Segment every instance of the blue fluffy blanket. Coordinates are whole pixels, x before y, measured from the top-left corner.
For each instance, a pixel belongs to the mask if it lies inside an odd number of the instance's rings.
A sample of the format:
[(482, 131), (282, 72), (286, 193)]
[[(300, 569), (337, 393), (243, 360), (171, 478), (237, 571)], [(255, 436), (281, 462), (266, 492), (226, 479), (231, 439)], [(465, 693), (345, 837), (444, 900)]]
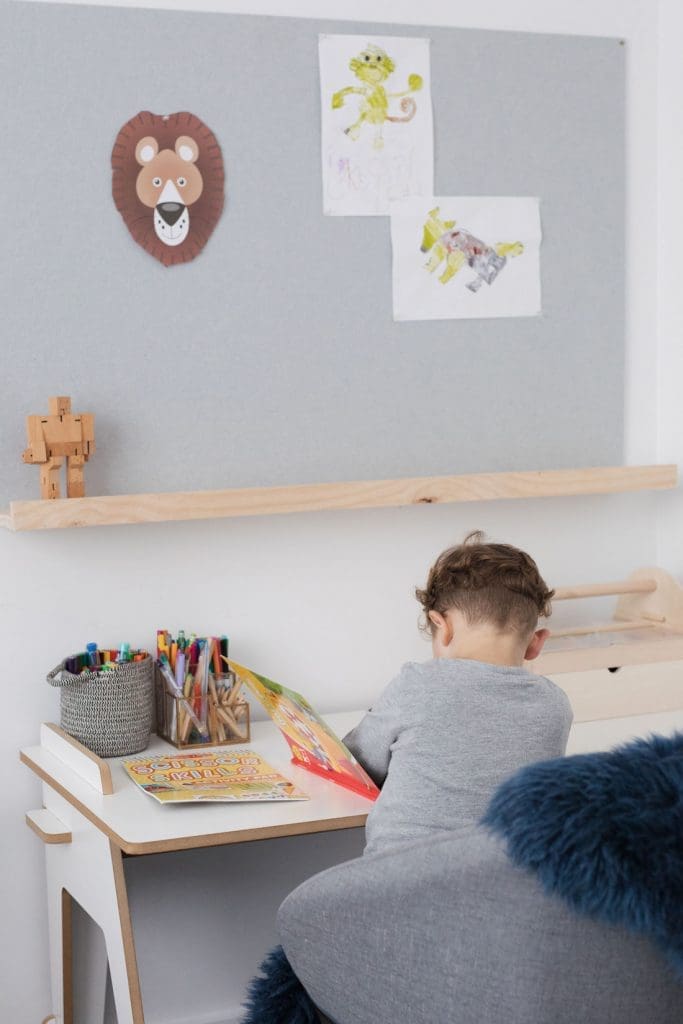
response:
[(245, 1003), (246, 1014), (241, 1024), (319, 1024), (319, 1019), (315, 1007), (307, 993), (294, 973), (281, 946), (277, 946), (268, 955), (260, 967), (262, 974), (253, 979), (249, 985), (247, 999)]
[[(493, 797), (482, 823), (505, 839), (509, 856), (516, 865), (535, 872), (546, 891), (567, 901), (576, 911), (649, 937), (662, 948), (683, 978), (683, 733), (669, 738), (654, 736), (609, 751), (561, 758), (526, 766), (501, 785)], [(262, 975), (251, 982), (243, 1024), (318, 1024), (315, 1007), (293, 972), (281, 947), (277, 947), (261, 965)]]
[(527, 766), (501, 785), (494, 796), (482, 822), (506, 840), (508, 855), (516, 865), (534, 871), (547, 892), (561, 897), (579, 912), (647, 936), (659, 944), (683, 978), (683, 733), (669, 738), (654, 736), (606, 752), (566, 757)]

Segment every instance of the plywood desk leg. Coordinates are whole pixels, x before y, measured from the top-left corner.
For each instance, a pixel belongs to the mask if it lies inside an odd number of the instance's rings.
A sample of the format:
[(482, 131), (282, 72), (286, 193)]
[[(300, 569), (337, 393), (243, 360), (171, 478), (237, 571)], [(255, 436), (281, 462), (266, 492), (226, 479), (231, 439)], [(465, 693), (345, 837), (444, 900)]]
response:
[[(111, 857), (117, 909), (117, 913), (104, 930), (112, 987), (117, 1014), (118, 1024), (144, 1024), (144, 1018), (138, 970), (121, 851), (110, 842)], [(123, 1017), (120, 1007), (130, 1011), (130, 1016)]]
[(72, 900), (68, 892), (57, 885), (50, 886), (48, 873), (48, 917), (51, 969), (51, 985), (53, 1005), (58, 1016), (53, 1019), (61, 1024), (73, 1024), (72, 952)]
[(71, 974), (71, 898), (75, 899), (100, 927), (103, 932), (111, 977), (118, 1024), (144, 1024), (144, 1016), (121, 851), (89, 821), (53, 791), (44, 786), (44, 805), (70, 826), (72, 843), (60, 845), (45, 845), (50, 929), (50, 943), (53, 1008), (58, 1024), (73, 1024), (73, 1009)]

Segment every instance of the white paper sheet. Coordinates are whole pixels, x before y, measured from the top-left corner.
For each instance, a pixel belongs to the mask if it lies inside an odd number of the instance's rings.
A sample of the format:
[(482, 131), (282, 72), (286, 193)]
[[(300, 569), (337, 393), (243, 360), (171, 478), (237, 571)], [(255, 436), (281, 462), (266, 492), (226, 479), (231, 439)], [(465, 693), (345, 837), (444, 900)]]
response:
[(390, 202), (406, 196), (433, 193), (433, 126), (431, 96), (429, 39), (419, 38), (353, 35), (320, 35), (319, 40), (322, 134), (323, 210), (327, 215), (388, 215)]
[(393, 254), (393, 311), (395, 320), (533, 316), (541, 313), (540, 262), (541, 226), (538, 199), (529, 197), (444, 197), (422, 196), (391, 203), (391, 231)]

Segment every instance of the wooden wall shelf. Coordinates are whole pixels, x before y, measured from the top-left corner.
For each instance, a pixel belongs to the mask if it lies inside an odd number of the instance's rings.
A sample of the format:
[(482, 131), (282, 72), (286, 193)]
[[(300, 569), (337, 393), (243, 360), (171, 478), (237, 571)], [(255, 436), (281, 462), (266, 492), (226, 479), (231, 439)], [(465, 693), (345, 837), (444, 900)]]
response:
[(677, 485), (677, 467), (673, 465), (655, 465), (473, 474), (467, 475), (316, 484), (179, 493), (158, 493), (12, 502), (8, 513), (0, 515), (0, 525), (14, 531), (160, 522), (333, 510), (342, 510), (444, 503), (562, 496), (670, 489)]

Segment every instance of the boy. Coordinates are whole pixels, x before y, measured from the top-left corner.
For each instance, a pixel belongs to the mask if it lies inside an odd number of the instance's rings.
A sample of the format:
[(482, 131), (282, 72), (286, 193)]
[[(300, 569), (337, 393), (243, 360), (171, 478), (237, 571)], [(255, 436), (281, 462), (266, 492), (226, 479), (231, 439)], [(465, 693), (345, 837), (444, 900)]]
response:
[(537, 626), (539, 617), (549, 617), (551, 595), (530, 555), (509, 545), (485, 543), (482, 532), (471, 533), (462, 544), (444, 551), (431, 569), (425, 589), (415, 589), (424, 614), (423, 628), (430, 632), (434, 659), (423, 664), (407, 663), (356, 728), (343, 741), (382, 790), (369, 815), (366, 827), (366, 853), (375, 852), (392, 844), (474, 824), (483, 813), (495, 788), (502, 780), (524, 764), (563, 755), (573, 715), (566, 694), (546, 678), (528, 672), (523, 663), (538, 656), (550, 632)]

